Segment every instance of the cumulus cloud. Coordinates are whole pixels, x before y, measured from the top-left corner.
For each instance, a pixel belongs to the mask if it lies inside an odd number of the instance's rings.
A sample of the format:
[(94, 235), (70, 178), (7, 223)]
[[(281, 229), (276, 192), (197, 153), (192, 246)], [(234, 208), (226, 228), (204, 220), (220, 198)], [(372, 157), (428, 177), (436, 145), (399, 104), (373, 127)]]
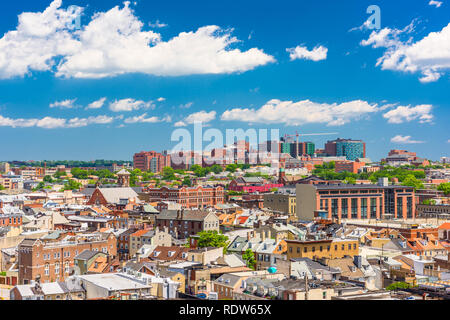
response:
[(175, 127), (185, 127), (188, 125), (183, 121), (179, 121), (175, 123), (174, 126)]
[(429, 0), (429, 5), (434, 6), (437, 8), (438, 8), (444, 3), (440, 1), (431, 0), (430, 2)]
[(158, 118), (160, 117), (148, 117), (147, 113), (145, 113), (140, 116), (136, 116), (125, 119), (124, 122), (128, 124), (139, 123), (151, 123), (166, 122), (170, 122), (171, 120), (170, 116), (163, 119)]
[(198, 122), (207, 123), (213, 121), (216, 117), (216, 111), (207, 112), (206, 111), (202, 111), (191, 114), (183, 121), (188, 124), (193, 124)]
[(390, 139), (392, 140), (389, 140), (393, 143), (402, 144), (415, 144), (424, 143), (424, 141), (413, 140), (412, 141), (411, 136), (407, 136), (397, 135), (394, 137)]
[(159, 102), (164, 102), (166, 99), (167, 98), (161, 97), (156, 100)]
[(110, 77), (128, 73), (140, 73), (161, 76), (176, 76), (196, 74), (222, 74), (248, 71), (276, 60), (256, 47), (245, 51), (233, 47), (240, 41), (231, 34), (233, 30), (225, 30), (213, 25), (202, 27), (195, 31), (183, 32), (164, 42), (158, 32), (144, 30), (144, 23), (139, 20), (129, 6), (129, 2), (125, 2), (123, 7), (116, 6), (108, 11), (94, 14), (89, 23), (80, 30), (74, 30), (73, 22), (83, 9), (61, 9), (62, 0), (54, 0), (45, 11), (33, 13), (28, 12), (20, 14), (17, 29), (7, 32), (0, 40), (0, 78), (9, 78), (26, 75), (33, 71), (53, 71), (58, 77), (77, 78), (97, 78)]
[(221, 120), (228, 121), (240, 121), (252, 123), (281, 123), (292, 126), (310, 123), (323, 123), (329, 126), (340, 126), (378, 111), (377, 104), (371, 104), (365, 101), (357, 100), (338, 104), (336, 103), (330, 104), (313, 102), (309, 100), (305, 100), (296, 102), (273, 99), (269, 101), (259, 109), (237, 108), (225, 111), (221, 116)]
[(318, 46), (314, 47), (310, 52), (306, 47), (300, 46), (298, 46), (294, 48), (290, 48), (286, 49), (290, 54), (290, 60), (303, 59), (315, 61), (325, 60), (327, 57), (328, 48), (321, 46)]
[(108, 124), (114, 121), (113, 117), (106, 116), (104, 115), (100, 115), (95, 117), (81, 118), (74, 118), (67, 121), (67, 127), (70, 128), (74, 128), (85, 127), (92, 124)]
[(432, 122), (433, 118), (432, 112), (432, 105), (424, 104), (422, 105), (418, 105), (413, 107), (411, 106), (399, 106), (383, 114), (383, 118), (388, 119), (388, 123), (396, 124), (413, 121), (413, 120), (417, 120), (421, 123), (428, 123)]
[(106, 97), (105, 97), (103, 98), (102, 98), (89, 104), (86, 108), (87, 109), (98, 109), (102, 108), (106, 101)]
[(367, 40), (362, 40), (360, 45), (376, 48), (382, 47), (387, 48), (383, 55), (377, 61), (376, 66), (380, 66), (382, 70), (391, 70), (412, 73), (420, 73), (423, 75), (418, 79), (423, 83), (437, 81), (442, 75), (450, 69), (450, 23), (441, 30), (436, 32), (432, 32), (419, 41), (414, 42), (412, 38), (405, 40), (400, 39), (402, 35), (412, 32), (414, 22), (402, 30), (386, 28), (372, 32)]
[(151, 102), (145, 102), (141, 100), (137, 100), (129, 98), (126, 99), (118, 100), (116, 100), (111, 103), (109, 107), (111, 111), (116, 112), (127, 112), (142, 109), (146, 109), (153, 108), (155, 107), (153, 103)]
[(74, 100), (66, 99), (68, 100), (53, 102), (55, 103), (50, 104), (50, 108), (54, 108), (69, 109), (75, 108), (74, 102), (75, 103), (77, 99), (72, 99)]
[(114, 118), (107, 116), (102, 115), (94, 117), (84, 118), (75, 118), (69, 119), (59, 118), (47, 117), (40, 119), (16, 119), (6, 118), (0, 115), (0, 127), (2, 126), (15, 128), (34, 127), (42, 128), (46, 129), (69, 128), (74, 128), (85, 127), (92, 124), (107, 124), (113, 122)]

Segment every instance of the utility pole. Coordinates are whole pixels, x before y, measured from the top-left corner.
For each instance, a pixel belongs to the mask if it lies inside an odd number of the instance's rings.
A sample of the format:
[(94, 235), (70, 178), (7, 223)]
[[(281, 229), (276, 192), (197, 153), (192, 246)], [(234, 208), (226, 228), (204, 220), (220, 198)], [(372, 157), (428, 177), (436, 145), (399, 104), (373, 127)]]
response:
[(305, 300), (309, 300), (309, 290), (308, 277), (307, 273), (305, 273)]

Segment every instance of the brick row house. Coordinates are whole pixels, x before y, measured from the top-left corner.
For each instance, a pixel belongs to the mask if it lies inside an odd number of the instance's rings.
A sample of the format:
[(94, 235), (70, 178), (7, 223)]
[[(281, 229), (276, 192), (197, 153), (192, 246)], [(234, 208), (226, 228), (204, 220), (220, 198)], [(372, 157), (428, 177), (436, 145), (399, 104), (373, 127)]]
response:
[(223, 186), (204, 186), (188, 187), (185, 186), (177, 188), (169, 188), (165, 187), (157, 188), (149, 188), (145, 193), (145, 198), (150, 202), (169, 201), (181, 204), (183, 208), (205, 208), (224, 203), (225, 194), (225, 190)]
[(85, 250), (90, 250), (103, 252), (109, 254), (113, 259), (117, 254), (117, 250), (116, 237), (111, 233), (107, 234), (101, 233), (93, 235), (69, 235), (62, 239), (55, 241), (48, 241), (41, 239), (25, 239), (18, 245), (18, 256), (19, 284), (28, 284), (38, 278), (43, 283), (58, 281), (62, 281), (72, 273), (74, 266), (74, 258), (79, 254)]
[(166, 228), (170, 234), (180, 239), (184, 239), (203, 231), (219, 231), (219, 219), (215, 213), (211, 212), (184, 210), (167, 210), (158, 215), (155, 220), (155, 226), (161, 229)]

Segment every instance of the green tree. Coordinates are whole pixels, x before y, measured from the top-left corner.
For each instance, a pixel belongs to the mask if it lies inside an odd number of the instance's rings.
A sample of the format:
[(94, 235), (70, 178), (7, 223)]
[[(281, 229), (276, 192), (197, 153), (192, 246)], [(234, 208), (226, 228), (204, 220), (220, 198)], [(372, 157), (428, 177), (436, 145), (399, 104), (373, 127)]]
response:
[(71, 168), (71, 173), (74, 178), (81, 179), (87, 179), (89, 175), (89, 172), (87, 170), (83, 170), (79, 168), (73, 168), (72, 170)]
[(254, 252), (250, 249), (247, 249), (242, 255), (243, 260), (246, 262), (247, 266), (248, 267), (254, 270), (255, 270), (256, 264), (255, 256)]
[(226, 166), (225, 170), (232, 173), (236, 172), (236, 171), (238, 167), (236, 164), (230, 164)]
[(213, 173), (218, 174), (222, 172), (223, 172), (223, 168), (219, 165), (215, 164), (216, 165), (211, 166), (211, 170)]
[(33, 190), (33, 191), (37, 191), (43, 189), (45, 186), (45, 182), (41, 181), (43, 182), (39, 182), (39, 183)]
[(405, 177), (402, 183), (402, 185), (407, 186), (414, 187), (415, 190), (424, 188), (424, 186), (422, 182), (413, 175), (411, 174)]
[(56, 179), (60, 179), (62, 177), (66, 177), (67, 175), (65, 171), (57, 171), (54, 175), (54, 176)]
[(441, 183), (437, 188), (437, 190), (442, 191), (443, 191), (446, 196), (449, 195), (450, 195), (450, 182), (446, 182), (448, 183)]
[(190, 187), (192, 186), (192, 182), (190, 178), (187, 176), (185, 176), (182, 182), (182, 185)]
[(74, 180), (70, 179), (64, 186), (63, 190), (76, 190), (80, 189), (82, 185)]
[(0, 190), (5, 190), (6, 189), (1, 183), (0, 186)]
[(48, 183), (52, 183), (53, 181), (52, 177), (48, 175), (44, 177), (43, 181)]
[(356, 184), (356, 179), (352, 177), (346, 177), (344, 180), (345, 183), (350, 184)]
[(224, 249), (227, 245), (228, 237), (216, 231), (208, 230), (210, 231), (203, 231), (198, 233), (199, 238), (197, 243), (198, 247), (217, 247), (215, 248), (224, 247)]
[(176, 179), (175, 172), (174, 174), (174, 169), (170, 167), (164, 167), (163, 170), (163, 175), (162, 179), (167, 181), (174, 180)]
[(407, 289), (411, 288), (411, 285), (405, 282), (395, 282), (386, 287), (386, 290), (391, 291), (395, 291), (399, 289)]

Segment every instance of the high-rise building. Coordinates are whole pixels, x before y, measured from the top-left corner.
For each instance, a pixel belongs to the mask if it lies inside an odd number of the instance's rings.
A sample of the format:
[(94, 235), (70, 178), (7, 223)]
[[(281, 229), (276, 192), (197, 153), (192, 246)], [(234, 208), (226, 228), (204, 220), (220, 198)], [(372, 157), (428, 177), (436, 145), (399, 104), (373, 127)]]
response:
[(366, 148), (365, 143), (361, 140), (343, 139), (339, 139), (341, 138), (332, 141), (328, 141), (325, 145), (325, 151), (328, 156), (345, 156), (349, 160), (354, 161), (359, 158), (366, 158)]
[(296, 157), (308, 155), (313, 156), (315, 152), (315, 144), (311, 142), (298, 142), (300, 143), (294, 142), (285, 141), (280, 144), (280, 149), (281, 153), (286, 153), (290, 154), (293, 158), (298, 158)]
[(133, 158), (134, 166), (135, 169), (139, 169), (143, 171), (150, 171), (156, 173), (162, 172), (163, 168), (171, 165), (171, 156), (166, 153), (162, 154), (154, 151), (147, 152), (143, 151), (142, 152), (135, 154)]

